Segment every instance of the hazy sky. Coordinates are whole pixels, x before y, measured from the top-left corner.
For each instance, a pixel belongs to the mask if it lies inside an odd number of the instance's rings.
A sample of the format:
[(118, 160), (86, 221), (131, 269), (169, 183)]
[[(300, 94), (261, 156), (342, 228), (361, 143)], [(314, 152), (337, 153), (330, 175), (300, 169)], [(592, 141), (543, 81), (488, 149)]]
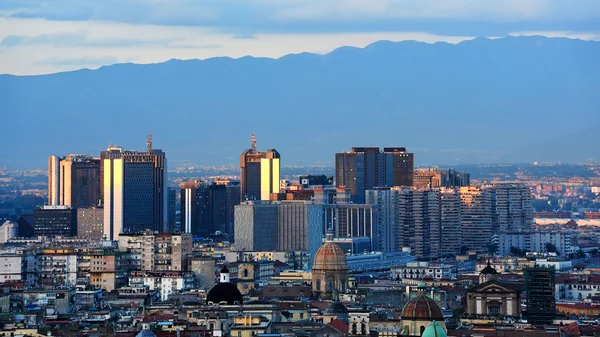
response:
[(221, 56), (239, 57), (247, 55), (273, 57), (302, 52), (326, 53), (338, 47), (348, 45), (361, 47), (378, 40), (415, 40), (427, 42), (445, 41), (454, 43), (477, 36), (496, 37), (510, 35), (530, 35), (561, 36), (585, 39), (600, 40), (600, 0), (240, 0), (0, 0), (0, 73), (19, 74), (41, 74), (83, 68), (97, 68), (103, 65), (126, 62), (143, 63), (161, 62), (172, 58), (185, 59)]

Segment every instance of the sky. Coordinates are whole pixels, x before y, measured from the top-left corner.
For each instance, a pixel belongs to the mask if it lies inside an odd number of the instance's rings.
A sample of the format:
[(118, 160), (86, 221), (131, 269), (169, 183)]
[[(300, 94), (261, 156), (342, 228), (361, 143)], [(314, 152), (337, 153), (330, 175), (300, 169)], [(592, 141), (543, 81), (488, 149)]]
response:
[(278, 57), (292, 53), (310, 52), (323, 54), (342, 46), (362, 47), (379, 40), (414, 40), (431, 43), (439, 41), (454, 43), (480, 36), (493, 38), (511, 35), (538, 35), (600, 40), (600, 0), (594, 0), (122, 0), (0, 0), (0, 74), (28, 75), (45, 74), (84, 68), (94, 69), (116, 63), (155, 63), (175, 59), (204, 59), (217, 56), (240, 57), (249, 55), (257, 57)]

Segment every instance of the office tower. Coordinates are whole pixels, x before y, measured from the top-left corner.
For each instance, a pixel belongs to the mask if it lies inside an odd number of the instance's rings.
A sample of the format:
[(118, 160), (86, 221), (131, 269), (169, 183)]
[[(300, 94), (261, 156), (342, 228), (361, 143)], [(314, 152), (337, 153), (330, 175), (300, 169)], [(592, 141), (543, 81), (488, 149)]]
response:
[(439, 190), (425, 189), (427, 190), (416, 190), (413, 194), (413, 208), (415, 239), (415, 246), (414, 253), (417, 257), (431, 259), (440, 257), (441, 222), (440, 224), (440, 194)]
[(89, 207), (85, 208), (77, 208), (77, 234), (78, 238), (87, 239), (94, 242), (99, 242), (103, 240), (104, 234), (104, 227), (103, 223), (104, 217), (104, 212), (103, 208), (97, 207)]
[(442, 242), (440, 246), (440, 255), (454, 255), (459, 254), (462, 245), (461, 212), (461, 205), (460, 194), (456, 189), (448, 188), (442, 188), (440, 191), (440, 216), (441, 234)]
[(75, 237), (77, 234), (77, 216), (76, 209), (58, 205), (60, 206), (44, 206), (34, 211), (33, 216), (34, 235), (39, 236), (56, 237), (54, 236), (71, 237)]
[(172, 232), (171, 233), (175, 231), (176, 217), (177, 197), (177, 193), (176, 189), (169, 187), (167, 190), (168, 196), (167, 194), (168, 203), (167, 212), (167, 216), (168, 232)]
[(265, 152), (261, 152), (257, 151), (256, 143), (256, 139), (253, 133), (252, 137), (251, 148), (246, 150), (241, 154), (240, 159), (241, 196), (242, 200), (269, 200), (271, 193), (278, 193), (280, 181), (280, 154), (274, 149), (270, 149)]
[(361, 204), (325, 204), (323, 207), (324, 226), (322, 230), (322, 235), (325, 236), (327, 229), (331, 229), (333, 233), (334, 238), (351, 238), (366, 237), (370, 238), (372, 250), (379, 248), (378, 240), (381, 238), (376, 234), (378, 233), (377, 212), (375, 207), (371, 205)]
[(265, 203), (247, 201), (235, 206), (235, 249), (239, 251), (266, 251), (278, 249), (278, 209), (273, 204), (265, 202)]
[(206, 237), (210, 235), (211, 230), (209, 222), (209, 203), (207, 190), (208, 188), (208, 184), (200, 180), (192, 180), (180, 184), (181, 192), (181, 230), (185, 233), (190, 233), (194, 235)]
[(239, 181), (227, 181), (226, 183), (218, 180), (214, 182), (217, 184), (225, 184), (226, 188), (226, 209), (227, 209), (225, 222), (226, 226), (225, 232), (233, 237), (234, 236), (235, 220), (235, 206), (240, 204), (241, 194)]
[(429, 168), (425, 169), (416, 169), (414, 173), (413, 182), (413, 186), (417, 188), (436, 188), (441, 186), (442, 180), (442, 173), (438, 169), (434, 168)]
[(350, 152), (337, 153), (335, 158), (336, 182), (336, 186), (340, 187), (344, 186), (350, 190), (352, 203), (364, 203), (365, 197), (365, 191), (374, 187), (393, 186), (413, 186), (414, 154), (406, 152), (406, 148), (398, 147), (394, 147), (384, 148), (382, 153), (378, 147), (354, 147)]
[(126, 150), (120, 147), (110, 146), (106, 151), (101, 151), (104, 212), (104, 231), (107, 238), (111, 240), (116, 240), (121, 232), (137, 232), (147, 229), (162, 232), (168, 231), (167, 214), (167, 194), (165, 184), (167, 180), (167, 160), (163, 151), (152, 148), (151, 136), (148, 138), (146, 153)]
[(377, 210), (377, 236), (379, 237), (377, 251), (388, 252), (400, 251), (402, 247), (402, 232), (399, 221), (399, 187), (382, 187), (366, 191), (366, 203), (374, 206)]
[(53, 155), (48, 157), (48, 205), (52, 206), (56, 206), (60, 204), (60, 157)]
[(533, 200), (531, 190), (527, 185), (520, 183), (494, 183), (489, 185), (485, 185), (484, 188), (490, 191), (492, 196), (492, 230), (495, 234), (497, 232), (516, 231), (527, 232), (531, 230), (531, 226), (533, 222)]
[(287, 201), (273, 202), (265, 201), (257, 202), (247, 201), (235, 206), (235, 248), (239, 251), (267, 251), (271, 250), (288, 251), (307, 251), (312, 254), (316, 253), (321, 243), (323, 228), (322, 206), (305, 201)]
[(524, 269), (525, 285), (525, 290), (527, 294), (527, 321), (531, 324), (551, 324), (556, 316), (555, 295), (555, 273), (554, 268), (533, 267)]
[(332, 176), (321, 175), (317, 176), (313, 175), (307, 175), (305, 176), (299, 176), (299, 182), (303, 188), (308, 188), (312, 186), (324, 186), (333, 185), (334, 180)]
[(63, 205), (75, 208), (96, 206), (99, 202), (98, 198), (99, 192), (100, 170), (99, 160), (93, 158), (89, 155), (80, 155), (72, 154), (63, 158), (60, 162), (60, 181), (59, 185), (60, 197), (60, 205)]
[(458, 172), (453, 169), (446, 169), (440, 171), (441, 175), (441, 186), (446, 187), (459, 187), (470, 186), (470, 174), (463, 172)]
[(491, 192), (480, 187), (468, 186), (466, 187), (460, 187), (461, 209), (461, 227), (463, 235), (463, 245), (470, 249), (473, 249), (479, 252), (487, 252), (488, 244), (491, 244), (492, 234), (492, 212), (491, 207), (492, 201)]

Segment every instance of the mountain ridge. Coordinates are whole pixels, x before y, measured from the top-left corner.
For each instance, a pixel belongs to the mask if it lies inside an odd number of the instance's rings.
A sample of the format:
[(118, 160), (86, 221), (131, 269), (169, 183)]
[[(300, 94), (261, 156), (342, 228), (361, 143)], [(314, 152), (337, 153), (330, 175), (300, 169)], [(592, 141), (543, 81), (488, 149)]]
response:
[(404, 146), (414, 152), (417, 164), (534, 161), (577, 161), (600, 157), (587, 131), (576, 141), (569, 136), (563, 145), (570, 153), (558, 154), (538, 144), (540, 139), (570, 135), (600, 124), (599, 114), (600, 70), (600, 42), (539, 37), (478, 38), (456, 44), (438, 43), (378, 41), (363, 48), (341, 47), (325, 55), (307, 53), (289, 54), (276, 59), (247, 57), (237, 58), (220, 57), (201, 60), (173, 60), (152, 64), (123, 63), (99, 68), (32, 76), (0, 75), (0, 109), (7, 112), (9, 129), (4, 131), (6, 137), (17, 140), (14, 145), (0, 149), (0, 160), (13, 167), (40, 167), (47, 155), (79, 152), (96, 154), (110, 142), (143, 149), (145, 134), (153, 133), (157, 148), (162, 148), (174, 164), (185, 161), (200, 164), (234, 164), (242, 150), (249, 146), (249, 135), (256, 132), (260, 148), (277, 148), (282, 154), (284, 164), (291, 165), (319, 162), (332, 163), (334, 153), (361, 145)]

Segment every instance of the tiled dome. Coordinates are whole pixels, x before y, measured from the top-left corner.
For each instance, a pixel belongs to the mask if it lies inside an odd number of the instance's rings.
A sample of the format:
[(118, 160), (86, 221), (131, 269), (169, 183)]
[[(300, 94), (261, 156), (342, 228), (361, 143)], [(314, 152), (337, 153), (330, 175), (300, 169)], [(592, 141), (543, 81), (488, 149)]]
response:
[(313, 269), (332, 270), (348, 270), (346, 256), (340, 247), (336, 244), (332, 242), (325, 242), (319, 249), (315, 255)]
[(444, 317), (440, 308), (435, 301), (428, 297), (423, 293), (412, 299), (404, 306), (402, 315), (402, 319), (415, 320), (425, 320), (429, 321), (438, 320), (442, 320), (443, 322)]

